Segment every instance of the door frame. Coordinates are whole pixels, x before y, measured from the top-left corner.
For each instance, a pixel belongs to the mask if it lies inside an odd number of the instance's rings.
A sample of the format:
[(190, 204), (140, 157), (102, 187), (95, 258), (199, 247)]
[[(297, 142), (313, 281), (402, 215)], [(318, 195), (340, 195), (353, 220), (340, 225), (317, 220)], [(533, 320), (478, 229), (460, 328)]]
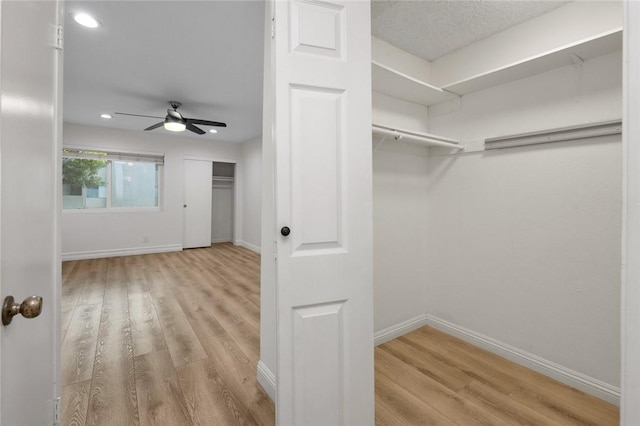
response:
[(625, 1), (623, 41), (624, 45), (623, 66), (623, 210), (622, 231), (622, 274), (621, 309), (621, 399), (620, 425), (640, 425), (640, 405), (636, 402), (640, 400), (640, 185), (640, 124), (637, 119), (640, 114), (640, 3), (633, 1)]
[[(620, 425), (640, 425), (640, 407), (637, 403), (640, 398), (640, 336), (640, 123), (636, 120), (640, 113), (640, 2), (625, 1), (624, 15), (623, 98), (623, 189), (622, 251), (621, 334), (621, 370)], [(264, 257), (273, 257), (271, 242), (274, 238), (275, 220), (273, 209), (273, 183), (268, 181), (274, 178), (273, 171), (276, 161), (273, 149), (272, 129), (265, 125), (263, 129), (263, 172), (267, 170), (267, 175), (263, 177), (262, 242), (262, 271), (270, 262), (265, 265)], [(275, 390), (275, 371), (269, 371), (269, 366), (275, 370), (273, 355), (267, 348), (277, 350), (274, 331), (261, 328), (261, 359), (258, 369), (258, 380), (266, 387), (272, 397)], [(278, 283), (271, 271), (261, 279), (261, 293), (275, 296)], [(265, 39), (268, 47), (270, 36), (270, 1), (266, 4)], [(263, 113), (273, 113), (270, 98), (266, 89), (263, 101)], [(273, 72), (265, 68), (265, 89), (271, 88)], [(270, 52), (265, 50), (265, 63), (269, 63)], [(267, 310), (263, 302), (260, 315), (264, 316)], [(278, 300), (273, 300), (275, 306)]]

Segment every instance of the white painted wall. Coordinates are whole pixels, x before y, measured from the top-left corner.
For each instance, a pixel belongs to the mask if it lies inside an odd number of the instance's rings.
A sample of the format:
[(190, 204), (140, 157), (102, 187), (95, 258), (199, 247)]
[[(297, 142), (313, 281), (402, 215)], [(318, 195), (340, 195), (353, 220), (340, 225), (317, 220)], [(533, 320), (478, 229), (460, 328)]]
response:
[[(492, 338), (614, 386), (619, 386), (620, 358), (621, 175), (622, 169), (620, 136), (589, 140), (430, 158), (427, 227), (428, 260), (426, 313)], [(469, 140), (620, 118), (622, 113), (621, 74), (621, 55), (613, 54), (586, 62), (582, 67), (567, 67), (465, 96), (460, 111), (431, 118), (431, 133)]]
[[(62, 211), (62, 248), (63, 258), (93, 257), (111, 253), (146, 252), (178, 248), (182, 246), (183, 226), (183, 197), (184, 185), (183, 160), (185, 156), (213, 158), (219, 161), (235, 162), (240, 160), (240, 145), (216, 142), (209, 139), (201, 141), (193, 138), (175, 137), (147, 132), (136, 132), (87, 126), (65, 123), (64, 128), (63, 142), (65, 146), (70, 146), (138, 152), (164, 153), (165, 157), (162, 200), (162, 206), (159, 211), (147, 212), (92, 212)], [(148, 243), (143, 242), (146, 236)]]
[[(424, 314), (426, 265), (427, 200), (428, 170), (428, 149), (404, 143), (398, 143), (394, 139), (375, 136), (373, 140), (374, 262), (374, 330), (378, 332), (402, 322)], [(427, 107), (397, 99), (373, 91), (373, 123), (427, 132)]]
[(236, 243), (255, 251), (260, 252), (261, 244), (261, 218), (262, 186), (262, 139), (261, 138), (243, 143), (241, 147), (241, 159), (243, 179), (242, 183), (243, 187), (242, 215), (243, 227), (243, 240)]
[(426, 154), (395, 152), (387, 150), (382, 146), (373, 152), (374, 246), (374, 330), (379, 331), (415, 317), (424, 314), (427, 267), (425, 260), (427, 256), (427, 214), (428, 165)]

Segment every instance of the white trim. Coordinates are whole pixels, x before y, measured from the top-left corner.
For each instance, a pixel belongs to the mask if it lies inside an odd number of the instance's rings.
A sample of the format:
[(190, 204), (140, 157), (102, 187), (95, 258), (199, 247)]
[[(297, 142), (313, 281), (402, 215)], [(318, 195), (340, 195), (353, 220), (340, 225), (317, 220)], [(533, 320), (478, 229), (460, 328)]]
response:
[(79, 252), (63, 253), (62, 256), (62, 261), (77, 260), (101, 258), (111, 257), (126, 256), (147, 254), (168, 252), (181, 251), (182, 249), (182, 244), (173, 244), (175, 245), (170, 245), (146, 247), (141, 247), (121, 249), (101, 250)]
[(616, 387), (562, 366), (553, 362), (476, 332), (427, 314), (426, 319), (426, 324), (434, 328), (459, 338), (479, 347), (559, 381), (584, 392), (592, 395), (614, 404), (619, 404), (620, 398), (620, 388)]
[(427, 314), (422, 314), (415, 317), (379, 331), (374, 334), (374, 344), (377, 346), (415, 330), (427, 324)]
[(640, 264), (639, 260), (640, 250), (640, 162), (640, 124), (637, 119), (640, 108), (640, 51), (640, 3), (626, 0), (625, 6), (623, 69), (623, 199), (622, 244), (621, 339), (621, 378), (622, 396), (620, 418), (620, 425), (632, 426), (640, 424), (640, 361)]
[(213, 157), (194, 155), (184, 155), (182, 160), (208, 161), (206, 162), (218, 162), (238, 164), (240, 160), (236, 159), (231, 159), (219, 157)]
[(224, 243), (233, 242), (231, 238), (217, 238), (213, 239), (213, 237), (211, 242), (212, 244), (219, 243)]
[(261, 247), (257, 245), (241, 240), (236, 240), (234, 243), (235, 245), (243, 247), (255, 252), (259, 254), (261, 253)]
[(277, 400), (276, 399), (276, 380), (275, 376), (267, 366), (260, 359), (257, 365), (257, 380), (258, 382), (273, 401)]

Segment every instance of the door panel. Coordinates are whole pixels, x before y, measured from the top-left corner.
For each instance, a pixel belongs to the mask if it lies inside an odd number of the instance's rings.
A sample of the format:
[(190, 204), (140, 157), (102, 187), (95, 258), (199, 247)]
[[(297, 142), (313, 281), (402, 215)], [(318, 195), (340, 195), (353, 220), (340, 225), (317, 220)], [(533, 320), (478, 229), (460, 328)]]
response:
[(53, 423), (53, 403), (56, 396), (57, 360), (59, 329), (59, 302), (57, 289), (60, 285), (59, 269), (60, 259), (58, 239), (58, 187), (61, 149), (57, 133), (59, 129), (57, 95), (59, 51), (54, 48), (58, 7), (56, 2), (28, 1), (1, 1), (0, 6), (1, 20), (0, 77), (1, 81), (0, 150), (0, 280), (2, 299), (12, 294), (19, 304), (26, 296), (35, 295), (43, 297), (43, 310), (39, 316), (30, 320), (16, 315), (9, 326), (0, 326), (1, 368), (1, 421), (3, 425), (39, 426)]
[[(275, 38), (270, 47), (272, 51), (270, 71), (273, 79), (273, 98), (275, 115), (273, 119), (276, 171), (277, 315), (277, 416), (279, 425), (372, 425), (374, 421), (373, 377), (372, 256), (372, 189), (370, 38), (370, 14), (368, 2), (290, 0), (273, 2), (271, 6), (275, 14)], [(291, 229), (290, 235), (284, 237), (279, 230), (285, 225)]]
[(209, 247), (211, 244), (212, 187), (212, 162), (201, 160), (184, 160), (185, 191), (184, 226), (184, 231), (183, 248)]

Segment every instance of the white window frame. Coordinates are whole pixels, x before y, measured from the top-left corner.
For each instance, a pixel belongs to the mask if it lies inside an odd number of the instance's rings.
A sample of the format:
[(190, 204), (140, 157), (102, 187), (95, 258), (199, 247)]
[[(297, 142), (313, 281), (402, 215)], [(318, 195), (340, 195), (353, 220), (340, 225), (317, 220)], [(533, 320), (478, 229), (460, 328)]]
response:
[[(107, 189), (106, 206), (103, 208), (88, 208), (68, 209), (62, 208), (62, 213), (79, 214), (93, 214), (123, 212), (159, 212), (163, 211), (164, 176), (164, 153), (156, 153), (132, 151), (126, 151), (115, 149), (107, 149), (91, 147), (85, 147), (65, 146), (63, 148), (62, 159), (70, 158), (99, 159), (107, 160), (109, 164), (107, 168), (106, 185)], [(157, 169), (157, 206), (149, 207), (111, 207), (111, 201), (112, 197), (111, 190), (112, 166), (112, 161), (122, 161), (124, 160), (153, 162), (159, 166)], [(91, 153), (97, 152), (104, 153), (106, 157), (102, 158), (91, 154), (83, 155), (84, 151)]]

